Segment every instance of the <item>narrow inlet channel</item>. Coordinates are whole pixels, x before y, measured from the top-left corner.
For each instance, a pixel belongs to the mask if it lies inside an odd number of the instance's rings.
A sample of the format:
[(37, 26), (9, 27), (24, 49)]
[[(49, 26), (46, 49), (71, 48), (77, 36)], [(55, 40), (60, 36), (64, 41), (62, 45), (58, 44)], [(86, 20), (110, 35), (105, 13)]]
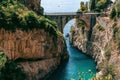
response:
[[(74, 47), (70, 46), (69, 43), (69, 39), (68, 37), (64, 37), (66, 38), (67, 49), (69, 53), (69, 57), (70, 56), (68, 61), (63, 62), (59, 68), (54, 72), (48, 80), (79, 80), (80, 77), (82, 77), (82, 80), (88, 80), (93, 77), (93, 74), (96, 74), (96, 65), (94, 60), (90, 57), (84, 54)], [(74, 24), (75, 20), (74, 18), (73, 20), (69, 21), (66, 25), (64, 29), (64, 36), (68, 33), (70, 33), (70, 27)], [(89, 73), (89, 70), (93, 71), (92, 72), (92, 74)]]

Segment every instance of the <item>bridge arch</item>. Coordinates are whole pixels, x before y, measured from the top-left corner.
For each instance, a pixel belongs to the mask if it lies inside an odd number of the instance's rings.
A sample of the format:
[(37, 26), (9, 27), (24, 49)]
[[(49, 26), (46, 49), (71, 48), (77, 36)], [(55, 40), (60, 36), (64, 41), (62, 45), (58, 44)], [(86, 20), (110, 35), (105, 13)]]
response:
[[(85, 25), (85, 29), (83, 29), (89, 31), (90, 27), (90, 26), (85, 18), (79, 18), (79, 20), (83, 21), (83, 22)], [(69, 20), (63, 25), (62, 29), (63, 31), (66, 26), (66, 24), (67, 24), (72, 20), (76, 21), (75, 20), (77, 19), (75, 18), (73, 18)], [(74, 22), (74, 23), (75, 23), (76, 22)]]

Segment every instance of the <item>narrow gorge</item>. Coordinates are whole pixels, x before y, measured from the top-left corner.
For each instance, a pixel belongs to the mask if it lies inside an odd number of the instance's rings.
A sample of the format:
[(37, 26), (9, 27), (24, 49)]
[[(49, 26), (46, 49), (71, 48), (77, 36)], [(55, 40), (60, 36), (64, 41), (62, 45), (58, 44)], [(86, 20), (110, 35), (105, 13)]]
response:
[[(120, 80), (120, 0), (113, 1), (109, 0), (97, 0), (81, 1), (73, 1), (53, 0), (53, 2), (46, 0), (43, 4), (41, 0), (0, 0), (0, 80)], [(49, 13), (50, 9), (52, 11)], [(78, 6), (78, 2), (80, 2), (79, 4)]]

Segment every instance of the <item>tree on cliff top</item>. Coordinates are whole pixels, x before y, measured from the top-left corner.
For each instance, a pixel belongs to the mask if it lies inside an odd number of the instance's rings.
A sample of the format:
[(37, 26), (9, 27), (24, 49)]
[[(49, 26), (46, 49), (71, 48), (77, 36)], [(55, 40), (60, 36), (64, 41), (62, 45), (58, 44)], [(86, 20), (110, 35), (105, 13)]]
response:
[(91, 0), (91, 10), (100, 12), (106, 9), (112, 2), (111, 0)]
[(95, 0), (91, 0), (91, 7), (90, 8), (93, 12), (95, 10), (96, 6), (96, 1)]
[(87, 12), (88, 10), (88, 9), (84, 2), (82, 2), (81, 1), (80, 6), (82, 12)]
[(85, 2), (81, 2), (80, 5), (80, 10), (79, 8), (77, 12), (87, 12), (88, 11), (88, 7), (83, 3)]

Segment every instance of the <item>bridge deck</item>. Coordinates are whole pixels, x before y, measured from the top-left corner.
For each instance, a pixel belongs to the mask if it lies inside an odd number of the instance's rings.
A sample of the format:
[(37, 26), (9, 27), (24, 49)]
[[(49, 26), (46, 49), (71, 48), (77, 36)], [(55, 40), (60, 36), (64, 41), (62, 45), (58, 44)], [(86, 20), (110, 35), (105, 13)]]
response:
[(98, 13), (94, 12), (96, 13), (89, 12), (85, 13), (77, 12), (57, 12), (55, 13), (44, 13), (44, 15), (53, 16), (57, 16), (62, 15), (60, 16), (65, 15), (65, 16), (70, 15), (79, 15), (83, 14), (94, 15), (100, 14), (102, 13)]

